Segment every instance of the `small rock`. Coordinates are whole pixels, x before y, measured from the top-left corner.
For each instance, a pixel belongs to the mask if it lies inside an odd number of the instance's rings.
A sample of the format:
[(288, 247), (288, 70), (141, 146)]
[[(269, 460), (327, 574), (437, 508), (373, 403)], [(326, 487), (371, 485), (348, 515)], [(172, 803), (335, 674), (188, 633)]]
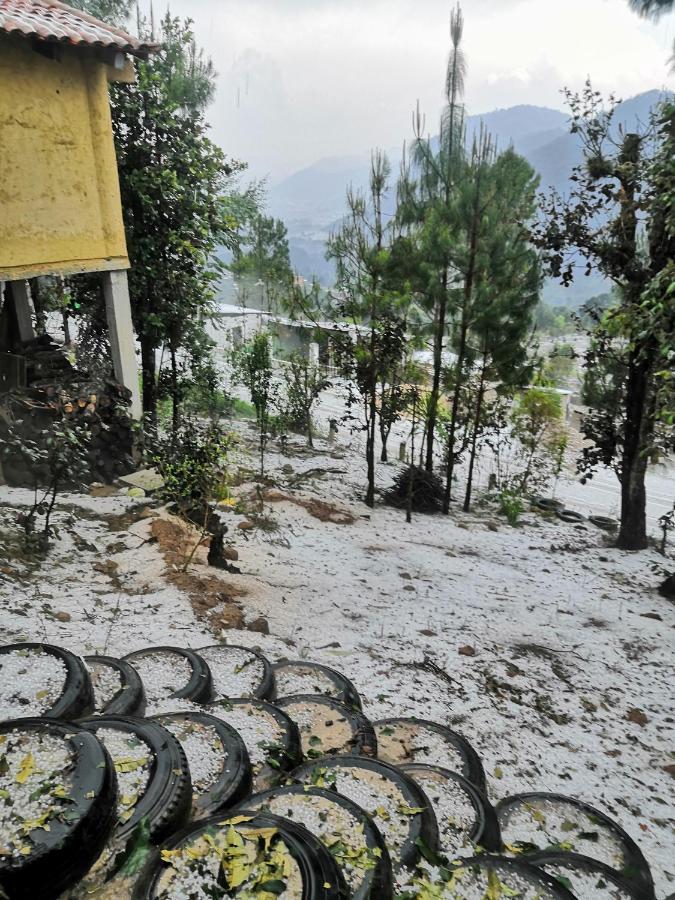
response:
[(145, 507), (139, 512), (135, 514), (139, 520), (158, 517), (160, 512), (149, 507)]
[(407, 584), (408, 585), (404, 585), (403, 590), (410, 592), (414, 592), (415, 591), (415, 587), (413, 585)]
[(289, 475), (294, 473), (294, 467), (289, 463), (287, 463), (282, 466), (282, 473)]
[(644, 727), (647, 723), (649, 721), (648, 718), (644, 712), (638, 708), (631, 708), (627, 713), (625, 717), (628, 721), (632, 722), (639, 725), (640, 727)]
[(658, 588), (658, 592), (667, 599), (675, 600), (675, 574), (672, 574), (664, 580)]
[(65, 623), (71, 621), (71, 616), (68, 612), (60, 611), (54, 614), (54, 618), (59, 621)]
[(260, 616), (252, 622), (246, 626), (249, 631), (261, 633), (267, 635), (270, 633), (268, 620), (264, 616)]
[(222, 554), (224, 559), (231, 561), (238, 561), (239, 557), (238, 551), (233, 547), (225, 546)]
[(418, 632), (422, 635), (429, 637), (436, 636), (438, 636), (436, 632), (430, 629), (423, 629)]
[(640, 614), (641, 616), (642, 617), (655, 620), (658, 621), (663, 621), (662, 617), (657, 613), (654, 613), (650, 612), (648, 613)]
[(494, 532), (498, 532), (499, 530), (499, 525), (496, 523), (491, 521), (487, 523), (487, 526), (490, 531)]
[(103, 574), (110, 575), (114, 574), (119, 567), (118, 563), (111, 559), (108, 559), (104, 561), (97, 561), (93, 563), (93, 568), (94, 570)]
[(139, 487), (130, 487), (127, 491), (127, 496), (133, 498), (145, 498), (146, 494), (145, 490)]
[(673, 764), (668, 764), (670, 765), (663, 766), (662, 769), (667, 773), (671, 775), (671, 777), (675, 778), (675, 765)]
[(119, 493), (119, 489), (115, 486), (97, 482), (93, 482), (90, 486), (89, 494), (95, 498), (115, 496)]
[(407, 580), (411, 580), (411, 576), (409, 573), (405, 572), (400, 572), (399, 574), (400, 578)]
[(237, 528), (244, 531), (253, 529), (254, 525), (251, 521), (247, 520), (243, 520), (237, 524)]
[(476, 655), (476, 651), (475, 648), (469, 645), (465, 645), (458, 649), (458, 653), (463, 656), (472, 657)]

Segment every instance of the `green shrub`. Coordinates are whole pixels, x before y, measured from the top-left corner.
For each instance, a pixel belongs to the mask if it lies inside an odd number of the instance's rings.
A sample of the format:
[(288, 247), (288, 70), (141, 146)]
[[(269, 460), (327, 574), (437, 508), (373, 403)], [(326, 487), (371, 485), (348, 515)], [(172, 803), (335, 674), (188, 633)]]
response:
[(505, 515), (510, 525), (516, 526), (523, 511), (524, 507), (522, 495), (518, 492), (509, 488), (503, 488), (499, 496), (500, 508), (500, 512)]

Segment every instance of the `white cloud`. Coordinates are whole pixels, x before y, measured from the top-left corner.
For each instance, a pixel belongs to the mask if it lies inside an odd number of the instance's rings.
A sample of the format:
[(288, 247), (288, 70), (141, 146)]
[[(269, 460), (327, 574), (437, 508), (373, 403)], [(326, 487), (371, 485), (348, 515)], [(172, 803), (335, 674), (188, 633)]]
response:
[[(214, 136), (230, 155), (249, 161), (253, 172), (278, 177), (325, 156), (359, 154), (374, 146), (398, 146), (410, 133), (411, 111), (419, 98), (431, 129), (439, 114), (448, 38), (449, 3), (444, 0), (171, 0), (171, 13), (194, 18), (196, 37), (212, 56), (220, 74), (218, 94), (210, 114)], [(560, 89), (566, 85), (577, 89), (589, 74), (598, 88), (625, 97), (668, 83), (667, 61), (675, 34), (675, 13), (654, 24), (643, 21), (630, 11), (627, 0), (465, 0), (465, 48), (470, 63), (466, 102), (473, 113), (523, 103), (561, 107)]]

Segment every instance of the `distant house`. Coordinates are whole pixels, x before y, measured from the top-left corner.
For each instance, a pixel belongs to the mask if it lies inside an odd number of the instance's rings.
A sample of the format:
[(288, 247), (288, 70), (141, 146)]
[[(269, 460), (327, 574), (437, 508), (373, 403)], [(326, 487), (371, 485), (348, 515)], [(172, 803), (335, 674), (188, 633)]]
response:
[(0, 298), (4, 298), (0, 318), (0, 353), (21, 356), (21, 346), (35, 337), (28, 280), (40, 276), (101, 272), (115, 377), (132, 392), (132, 410), (135, 417), (141, 414), (134, 340), (126, 273), (129, 268), (108, 97), (109, 81), (132, 81), (135, 76), (132, 57), (146, 57), (153, 47), (57, 0), (0, 0)]

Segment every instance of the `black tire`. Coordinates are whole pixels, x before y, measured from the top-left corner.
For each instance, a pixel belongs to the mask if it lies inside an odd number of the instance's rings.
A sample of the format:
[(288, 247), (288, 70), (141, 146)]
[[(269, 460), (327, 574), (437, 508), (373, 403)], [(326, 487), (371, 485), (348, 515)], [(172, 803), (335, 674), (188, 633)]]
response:
[[(251, 817), (250, 821), (233, 824), (235, 828), (275, 828), (302, 872), (303, 888), (301, 900), (346, 900), (349, 896), (340, 871), (332, 856), (319, 840), (303, 827), (291, 821), (266, 813), (260, 813)], [(170, 864), (161, 860), (161, 852), (175, 850), (186, 844), (192, 842), (205, 833), (213, 834), (229, 826), (229, 820), (218, 815), (183, 830), (174, 836), (155, 853), (136, 884), (132, 900), (155, 900), (157, 894), (155, 889), (162, 873)]]
[[(327, 789), (334, 790), (325, 778), (325, 773), (331, 769), (340, 767), (365, 769), (383, 779), (393, 782), (400, 794), (404, 796), (406, 805), (411, 809), (420, 811), (409, 814), (409, 833), (399, 852), (388, 846), (394, 872), (404, 869), (412, 869), (419, 862), (424, 847), (435, 853), (438, 848), (438, 834), (437, 825), (433, 809), (427, 797), (415, 781), (395, 766), (366, 757), (354, 756), (325, 757), (325, 758), (303, 764), (291, 773), (290, 778), (294, 781), (303, 784), (316, 784), (317, 776), (322, 780)], [(379, 827), (377, 817), (374, 824)]]
[(56, 819), (50, 821), (50, 831), (40, 829), (34, 833), (39, 836), (32, 839), (39, 849), (35, 852), (16, 860), (0, 856), (0, 887), (11, 900), (50, 900), (76, 883), (87, 871), (99, 855), (112, 832), (116, 821), (117, 784), (113, 764), (103, 745), (91, 734), (77, 726), (43, 718), (31, 718), (0, 722), (0, 734), (5, 736), (15, 730), (35, 731), (67, 738), (76, 756), (69, 798), (67, 821)]
[(633, 900), (642, 900), (645, 896), (630, 883), (607, 865), (582, 855), (566, 852), (545, 851), (528, 856), (528, 863), (543, 869), (554, 878), (560, 878), (556, 873), (557, 869), (574, 870), (592, 874), (609, 882)]
[[(489, 852), (499, 852), (502, 846), (499, 825), (495, 810), (488, 800), (485, 794), (479, 791), (477, 787), (460, 774), (438, 766), (432, 766), (418, 763), (400, 765), (400, 769), (416, 781), (426, 774), (432, 773), (442, 780), (454, 781), (465, 793), (473, 806), (476, 816), (475, 820), (469, 832), (468, 836), (472, 843), (479, 845)], [(420, 783), (421, 788), (432, 801), (430, 791), (425, 789), (424, 784)], [(440, 832), (442, 824), (437, 814), (436, 816)]]
[[(259, 683), (251, 695), (254, 699), (273, 700), (275, 696), (275, 682), (272, 664), (260, 653), (250, 648), (231, 644), (216, 644), (200, 648), (197, 652), (201, 655), (205, 650), (210, 652), (203, 657), (209, 666), (208, 656), (215, 651), (226, 653), (231, 650), (245, 652), (261, 663), (263, 672)], [(218, 690), (217, 680), (212, 671), (212, 698), (214, 702), (223, 699), (229, 699), (229, 697)], [(234, 697), (240, 698), (245, 695), (238, 693)]]
[(395, 765), (405, 764), (418, 761), (407, 757), (402, 753), (395, 758), (387, 753), (386, 742), (381, 739), (388, 736), (385, 730), (394, 729), (399, 725), (420, 726), (441, 736), (453, 749), (459, 755), (461, 762), (457, 769), (448, 763), (441, 767), (457, 771), (477, 788), (481, 793), (486, 794), (486, 780), (482, 763), (477, 753), (471, 745), (463, 736), (444, 726), (434, 722), (413, 717), (407, 718), (388, 718), (373, 723), (378, 741), (378, 750), (380, 758)]
[(192, 669), (192, 673), (189, 681), (184, 687), (174, 692), (169, 699), (182, 700), (189, 700), (196, 703), (208, 703), (212, 695), (212, 681), (210, 669), (205, 661), (195, 651), (171, 646), (153, 646), (126, 655), (123, 660), (133, 665), (135, 660), (157, 653), (172, 653), (187, 659)]
[[(66, 678), (61, 696), (51, 707), (41, 713), (41, 717), (60, 719), (66, 721), (71, 721), (90, 714), (94, 707), (94, 695), (87, 667), (81, 658), (67, 650), (54, 645), (38, 643), (16, 643), (0, 647), (0, 678), (1, 676), (1, 655), (18, 650), (39, 650), (52, 655), (64, 663), (66, 670)], [(21, 709), (17, 709), (18, 717), (22, 716)]]
[[(334, 699), (324, 695), (295, 695), (278, 700), (275, 705), (283, 710), (295, 721), (299, 731), (303, 755), (308, 758), (345, 753), (377, 757), (377, 739), (371, 722), (359, 711), (354, 710)], [(294, 719), (293, 710), (300, 703), (319, 710), (325, 710), (325, 715), (328, 722), (336, 717), (345, 720), (351, 728), (352, 736), (348, 746), (343, 749), (306, 746), (307, 742), (303, 740), (303, 730), (300, 724)], [(313, 733), (310, 737), (310, 741), (317, 736)], [(316, 752), (312, 753), (313, 748)]]
[(561, 520), (568, 523), (580, 523), (586, 521), (586, 517), (577, 511), (565, 508), (563, 509), (556, 510), (556, 515)]
[(590, 515), (587, 520), (597, 527), (608, 532), (615, 532), (618, 528), (618, 522), (612, 518), (600, 515)]
[(271, 716), (277, 724), (281, 735), (278, 745), (271, 748), (267, 755), (267, 762), (261, 767), (253, 764), (254, 754), (252, 748), (246, 745), (252, 762), (253, 782), (253, 791), (265, 790), (275, 786), (283, 775), (302, 760), (302, 755), (299, 732), (296, 725), (287, 714), (276, 706), (265, 701), (241, 698), (220, 701), (209, 705), (205, 711), (217, 718), (221, 718), (227, 722), (227, 711), (243, 709), (255, 716), (257, 711), (264, 717)]
[(95, 734), (101, 729), (111, 729), (135, 736), (149, 746), (154, 756), (149, 782), (144, 792), (135, 805), (133, 814), (128, 821), (119, 823), (115, 830), (115, 838), (121, 842), (128, 841), (143, 818), (147, 818), (151, 840), (156, 843), (163, 840), (189, 821), (192, 798), (192, 789), (188, 763), (181, 745), (171, 733), (152, 720), (118, 716), (101, 716), (84, 720), (77, 724)]
[[(353, 684), (347, 677), (338, 671), (322, 664), (300, 660), (296, 661), (285, 661), (277, 663), (273, 666), (275, 677), (280, 676), (285, 672), (291, 672), (295, 669), (300, 670), (304, 669), (314, 670), (332, 682), (335, 687), (335, 691), (329, 695), (349, 707), (360, 710), (362, 706), (361, 698)], [(291, 696), (291, 694), (283, 694), (279, 684), (277, 684), (277, 697)], [(325, 694), (319, 689), (303, 693)]]
[[(507, 828), (509, 815), (520, 806), (529, 805), (537, 801), (566, 804), (573, 806), (586, 816), (590, 816), (593, 822), (603, 826), (621, 843), (624, 853), (624, 869), (617, 873), (631, 884), (645, 898), (654, 898), (654, 883), (649, 867), (640, 849), (630, 836), (615, 822), (609, 816), (586, 803), (561, 794), (541, 792), (529, 792), (510, 796), (500, 801), (496, 807), (496, 811), (504, 841), (510, 844)], [(570, 833), (560, 834), (560, 842), (568, 843), (571, 839)], [(590, 839), (588, 850), (580, 855), (588, 855), (591, 859)], [(550, 839), (547, 846), (551, 846)]]
[(503, 857), (484, 855), (461, 861), (454, 869), (483, 869), (495, 871), (508, 885), (508, 877), (510, 873), (517, 875), (519, 881), (526, 881), (539, 891), (545, 891), (545, 894), (536, 893), (543, 900), (577, 900), (573, 894), (559, 881), (548, 874), (544, 871), (519, 860), (510, 859)]
[[(98, 715), (123, 715), (143, 717), (145, 712), (146, 701), (144, 688), (140, 677), (132, 665), (124, 660), (112, 657), (91, 655), (83, 658), (90, 669), (94, 666), (106, 666), (113, 669), (119, 674), (122, 684), (120, 691), (106, 704), (100, 709), (93, 710)], [(94, 686), (94, 700), (96, 706), (96, 691)]]
[(194, 777), (191, 777), (193, 794), (192, 803), (192, 821), (218, 814), (240, 802), (251, 794), (252, 778), (249, 756), (243, 740), (237, 731), (225, 722), (205, 713), (188, 712), (160, 715), (152, 719), (164, 727), (171, 723), (201, 724), (211, 727), (216, 731), (225, 751), (223, 770), (213, 785), (208, 791), (200, 793), (194, 784)]
[[(364, 841), (369, 850), (374, 851), (374, 867), (366, 871), (363, 881), (351, 894), (351, 900), (393, 900), (393, 876), (390, 856), (385, 842), (379, 830), (369, 815), (353, 801), (335, 792), (319, 788), (295, 785), (287, 785), (251, 796), (240, 805), (240, 810), (257, 813), (262, 810), (269, 812), (268, 805), (273, 799), (289, 795), (304, 797), (320, 797), (342, 807), (358, 822), (363, 834)], [(277, 812), (285, 818), (295, 822), (290, 816)]]
[(541, 497), (534, 500), (534, 505), (541, 510), (554, 513), (562, 509), (564, 505), (561, 501), (551, 498), (545, 498)]

